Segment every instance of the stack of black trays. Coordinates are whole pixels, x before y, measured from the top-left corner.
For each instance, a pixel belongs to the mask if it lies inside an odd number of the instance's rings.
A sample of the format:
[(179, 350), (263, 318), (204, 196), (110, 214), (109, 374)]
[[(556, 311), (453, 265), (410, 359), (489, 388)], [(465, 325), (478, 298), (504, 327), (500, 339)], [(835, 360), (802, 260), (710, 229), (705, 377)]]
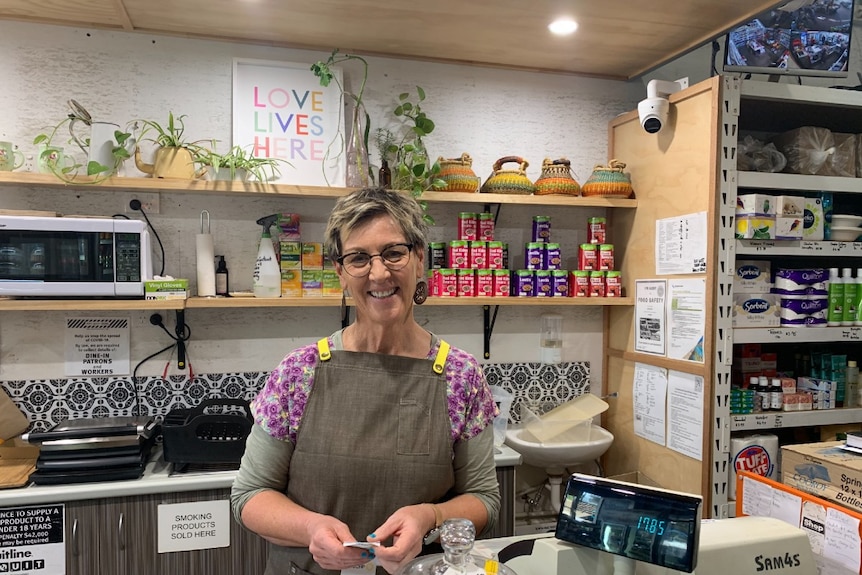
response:
[(153, 418), (129, 416), (86, 419), (64, 420), (48, 431), (27, 433), (22, 438), (30, 443), (40, 446), (40, 453), (36, 463), (36, 469), (29, 480), (38, 485), (50, 485), (136, 479), (142, 476), (152, 447), (161, 428)]

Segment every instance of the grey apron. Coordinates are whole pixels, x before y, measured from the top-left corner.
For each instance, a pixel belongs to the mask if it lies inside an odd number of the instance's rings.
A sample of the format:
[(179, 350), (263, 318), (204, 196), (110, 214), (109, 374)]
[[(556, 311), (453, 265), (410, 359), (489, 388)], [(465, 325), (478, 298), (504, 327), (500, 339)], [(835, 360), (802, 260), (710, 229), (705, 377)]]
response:
[[(329, 350), (325, 339), (317, 343), (322, 357), (315, 371), (313, 387), (297, 433), (296, 444), (290, 464), (286, 494), (294, 502), (313, 511), (334, 516), (346, 523), (357, 540), (364, 540), (398, 508), (419, 503), (440, 501), (454, 485), (453, 453), (448, 412), (447, 383), (442, 369), (449, 346), (441, 341), (441, 352), (434, 361), (379, 354)], [(320, 568), (305, 547), (284, 547), (270, 544), (266, 575), (310, 573), (324, 575), (340, 573)]]

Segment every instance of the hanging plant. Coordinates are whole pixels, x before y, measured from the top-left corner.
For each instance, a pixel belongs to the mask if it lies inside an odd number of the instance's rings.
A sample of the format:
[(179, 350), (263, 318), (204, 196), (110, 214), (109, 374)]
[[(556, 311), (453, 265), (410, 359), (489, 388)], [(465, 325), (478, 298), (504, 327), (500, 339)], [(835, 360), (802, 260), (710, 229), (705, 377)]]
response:
[[(355, 151), (354, 157), (350, 158), (352, 165), (347, 169), (354, 170), (358, 179), (357, 187), (365, 187), (373, 183), (373, 174), (368, 157), (368, 147), (370, 128), (370, 118), (364, 107), (363, 97), (368, 75), (368, 62), (360, 56), (352, 54), (339, 54), (339, 49), (335, 48), (326, 61), (319, 61), (311, 66), (311, 70), (319, 80), (321, 86), (328, 87), (333, 80), (338, 87), (342, 102), (348, 102), (352, 103), (350, 141), (346, 148)], [(359, 89), (356, 93), (347, 91), (332, 68), (347, 61), (356, 61), (362, 64), (363, 74)], [(324, 177), (327, 178), (325, 167), (327, 160), (338, 158), (344, 152), (345, 146), (345, 140), (342, 128), (341, 108), (339, 108), (338, 127), (336, 134), (328, 145), (324, 158)], [(333, 148), (338, 150), (333, 155)]]

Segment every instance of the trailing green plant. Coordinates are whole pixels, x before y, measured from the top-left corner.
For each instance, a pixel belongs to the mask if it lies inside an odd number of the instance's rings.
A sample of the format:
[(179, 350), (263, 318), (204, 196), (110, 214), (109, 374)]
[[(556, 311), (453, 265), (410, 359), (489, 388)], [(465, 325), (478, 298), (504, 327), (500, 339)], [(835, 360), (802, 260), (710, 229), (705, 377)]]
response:
[[(230, 178), (244, 180), (251, 176), (257, 181), (264, 182), (277, 179), (281, 176), (280, 165), (284, 164), (294, 166), (285, 160), (277, 158), (263, 158), (254, 156), (252, 151), (239, 146), (233, 146), (225, 154), (221, 154), (212, 149), (200, 146), (194, 155), (195, 163), (212, 168), (217, 173), (221, 167), (229, 170)], [(216, 144), (213, 140), (213, 149)]]
[[(328, 87), (333, 80), (339, 88), (341, 99), (352, 103), (351, 126), (351, 139), (353, 148), (356, 152), (355, 162), (357, 175), (365, 182), (361, 185), (367, 185), (373, 182), (373, 171), (367, 158), (370, 129), (370, 118), (364, 107), (363, 97), (368, 75), (368, 62), (360, 56), (353, 54), (339, 54), (339, 49), (335, 48), (326, 61), (319, 61), (312, 65), (310, 69), (319, 80), (321, 86)], [(363, 74), (359, 89), (356, 93), (347, 91), (332, 67), (352, 60), (361, 63), (363, 70)], [(322, 165), (325, 179), (327, 160), (336, 159), (344, 152), (346, 142), (342, 129), (343, 120), (341, 113), (343, 107), (339, 106), (337, 129), (336, 133), (327, 147)], [(331, 154), (334, 148), (338, 150), (335, 154)]]
[[(426, 98), (425, 92), (420, 86), (416, 86), (415, 100), (413, 94), (405, 92), (399, 95), (399, 102), (393, 112), (405, 127), (404, 135), (397, 144), (390, 144), (387, 149), (395, 158), (392, 187), (394, 189), (410, 191), (417, 200), (426, 189), (442, 189), (446, 187), (446, 182), (437, 177), (440, 171), (440, 163), (430, 160), (423, 138), (433, 132), (435, 125), (422, 109), (421, 104)], [(433, 222), (426, 212), (426, 220)]]
[[(115, 174), (124, 161), (131, 157), (127, 147), (132, 134), (118, 129), (113, 132), (114, 144), (111, 150), (113, 165), (107, 166), (95, 161), (88, 161), (86, 165), (76, 161), (70, 164), (66, 164), (65, 157), (59, 164), (55, 156), (58, 145), (54, 142), (60, 128), (68, 126), (71, 130), (72, 121), (83, 121), (89, 125), (91, 121), (89, 117), (83, 118), (77, 112), (73, 111), (48, 131), (38, 134), (33, 141), (33, 145), (40, 146), (38, 158), (38, 163), (48, 168), (56, 176), (67, 183), (86, 184), (98, 184)], [(71, 137), (62, 144), (78, 144), (74, 137)], [(90, 147), (90, 138), (84, 138), (84, 147)], [(82, 175), (88, 175), (89, 179), (78, 179)]]
[[(163, 125), (156, 121), (143, 119), (137, 121), (143, 125), (140, 135), (141, 140), (152, 142), (161, 147), (187, 148), (194, 153), (198, 152), (202, 148), (200, 143), (208, 140), (187, 141), (185, 137), (185, 128), (184, 119), (188, 116), (184, 115), (175, 116), (172, 112), (169, 112), (168, 121)], [(144, 137), (154, 131), (156, 135)]]

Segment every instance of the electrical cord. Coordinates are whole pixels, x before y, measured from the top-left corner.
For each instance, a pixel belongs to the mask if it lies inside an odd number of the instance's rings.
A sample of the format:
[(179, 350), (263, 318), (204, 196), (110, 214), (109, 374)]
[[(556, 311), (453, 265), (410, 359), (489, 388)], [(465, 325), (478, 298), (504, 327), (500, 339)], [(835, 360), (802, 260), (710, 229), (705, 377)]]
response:
[(715, 76), (718, 75), (718, 72), (716, 64), (716, 58), (720, 50), (720, 45), (717, 40), (713, 40), (712, 43), (711, 71), (711, 76)]
[(146, 213), (143, 209), (140, 201), (136, 199), (132, 199), (129, 204), (130, 208), (140, 212), (143, 216), (148, 225), (152, 231), (159, 245), (161, 254), (161, 269), (159, 275), (164, 277), (165, 261), (165, 251), (161, 240), (155, 228), (150, 221)]
[(146, 357), (137, 363), (134, 369), (133, 368), (132, 380), (135, 387), (136, 409), (136, 415), (143, 415), (141, 412), (141, 394), (140, 383), (137, 377), (137, 372), (141, 365), (163, 353), (174, 348), (177, 344), (174, 342), (162, 349)]

